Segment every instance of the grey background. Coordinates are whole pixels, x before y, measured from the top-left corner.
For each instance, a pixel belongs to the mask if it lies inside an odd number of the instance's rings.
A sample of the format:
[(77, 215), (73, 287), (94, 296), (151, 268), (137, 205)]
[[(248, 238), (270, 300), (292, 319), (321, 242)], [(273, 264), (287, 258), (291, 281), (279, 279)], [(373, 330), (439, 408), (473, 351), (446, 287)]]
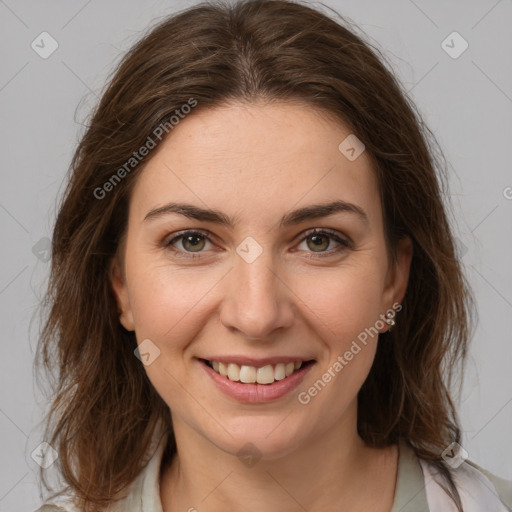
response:
[[(30, 454), (42, 441), (40, 430), (44, 402), (34, 382), (32, 367), (38, 325), (34, 315), (47, 278), (48, 266), (45, 256), (55, 214), (55, 205), (76, 143), (83, 130), (80, 124), (96, 101), (108, 73), (134, 41), (157, 19), (196, 2), (124, 0), (54, 1), (0, 0), (0, 44), (1, 52), (0, 85), (1, 151), (0, 226), (2, 232), (0, 279), (0, 309), (2, 332), (0, 423), (0, 511), (33, 511), (40, 503), (35, 463)], [(450, 182), (456, 230), (467, 275), (475, 291), (480, 319), (471, 349), (459, 409), (464, 434), (463, 445), (472, 460), (498, 475), (512, 480), (512, 451), (509, 436), (512, 423), (512, 379), (509, 366), (511, 361), (512, 273), (509, 265), (512, 246), (512, 187), (510, 149), (512, 142), (512, 29), (512, 4), (510, 0), (451, 1), (399, 0), (381, 2), (326, 0), (327, 4), (357, 23), (384, 52), (436, 135), (451, 165)], [(470, 44), (467, 50), (455, 60), (446, 53), (440, 44), (455, 30)], [(43, 31), (50, 33), (60, 46), (51, 56), (44, 60), (30, 46)], [(448, 44), (461, 48), (458, 41)]]

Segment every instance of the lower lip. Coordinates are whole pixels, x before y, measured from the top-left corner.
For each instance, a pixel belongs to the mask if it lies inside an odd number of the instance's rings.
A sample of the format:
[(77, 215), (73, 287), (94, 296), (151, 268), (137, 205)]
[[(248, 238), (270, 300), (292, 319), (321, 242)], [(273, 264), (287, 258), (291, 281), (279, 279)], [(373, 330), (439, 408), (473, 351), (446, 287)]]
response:
[(255, 403), (260, 403), (267, 402), (281, 398), (297, 388), (311, 368), (313, 367), (315, 363), (311, 363), (306, 366), (295, 371), (288, 377), (270, 384), (263, 384), (251, 383), (247, 384), (233, 381), (219, 374), (202, 361), (198, 360), (200, 365), (213, 381), (220, 390), (229, 396), (242, 402)]

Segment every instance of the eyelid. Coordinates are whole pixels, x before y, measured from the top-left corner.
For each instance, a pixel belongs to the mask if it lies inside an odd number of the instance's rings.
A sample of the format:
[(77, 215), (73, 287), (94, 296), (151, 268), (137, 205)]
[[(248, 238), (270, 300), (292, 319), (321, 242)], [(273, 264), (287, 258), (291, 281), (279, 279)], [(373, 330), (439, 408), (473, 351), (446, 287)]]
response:
[(164, 238), (162, 245), (164, 248), (173, 250), (176, 252), (192, 255), (201, 253), (195, 253), (191, 252), (187, 253), (186, 251), (178, 250), (172, 247), (172, 245), (174, 242), (187, 236), (192, 236), (197, 235), (207, 239), (210, 243), (214, 243), (212, 241), (215, 237), (212, 233), (207, 230), (197, 229), (187, 229), (172, 234), (170, 238), (168, 237)]
[(297, 239), (298, 240), (302, 241), (309, 236), (316, 234), (325, 234), (329, 235), (333, 238), (338, 240), (341, 243), (345, 243), (348, 245), (352, 246), (353, 244), (352, 240), (346, 235), (336, 230), (328, 228), (312, 228), (305, 231), (300, 234)]

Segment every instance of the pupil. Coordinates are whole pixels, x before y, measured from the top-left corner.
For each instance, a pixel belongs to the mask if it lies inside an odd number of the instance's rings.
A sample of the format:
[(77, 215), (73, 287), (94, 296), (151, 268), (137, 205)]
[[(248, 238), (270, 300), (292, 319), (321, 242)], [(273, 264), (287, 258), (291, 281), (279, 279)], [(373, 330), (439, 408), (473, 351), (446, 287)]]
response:
[[(191, 243), (192, 247), (192, 248), (195, 247), (197, 248), (197, 241), (201, 239), (201, 237), (196, 235), (188, 235), (184, 240), (185, 244), (189, 244)], [(196, 243), (191, 242), (191, 239), (192, 240), (196, 240)]]
[(318, 247), (323, 244), (322, 243), (321, 240), (326, 238), (325, 236), (321, 235), (312, 235), (311, 240), (313, 240), (313, 244), (317, 247)]

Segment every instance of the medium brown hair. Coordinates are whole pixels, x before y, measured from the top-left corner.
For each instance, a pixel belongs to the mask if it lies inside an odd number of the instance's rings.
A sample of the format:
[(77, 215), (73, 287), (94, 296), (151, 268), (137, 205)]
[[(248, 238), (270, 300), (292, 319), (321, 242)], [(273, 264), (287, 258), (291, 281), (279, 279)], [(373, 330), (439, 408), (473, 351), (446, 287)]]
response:
[[(460, 499), (440, 453), (452, 442), (461, 440), (456, 411), (450, 395), (453, 372), (463, 362), (471, 332), (472, 294), (457, 257), (444, 199), (447, 195), (446, 166), (433, 136), (377, 48), (336, 12), (339, 20), (301, 3), (283, 0), (253, 0), (234, 3), (202, 3), (167, 18), (146, 34), (124, 57), (102, 95), (75, 152), (66, 189), (61, 200), (53, 234), (51, 275), (44, 304), (48, 311), (35, 359), (50, 374), (57, 372), (51, 396), (52, 402), (46, 421), (45, 439), (59, 451), (58, 467), (68, 487), (52, 497), (70, 490), (79, 509), (87, 512), (101, 509), (122, 495), (147, 463), (146, 455), (157, 423), (162, 420), (171, 434), (165, 457), (169, 459), (176, 451), (169, 409), (149, 380), (140, 361), (134, 356), (137, 340), (121, 326), (108, 270), (126, 231), (131, 189), (152, 153), (110, 187), (107, 195), (99, 200), (95, 194), (175, 111), (194, 98), (197, 104), (193, 113), (231, 101), (300, 101), (342, 121), (365, 145), (380, 187), (386, 241), (393, 259), (399, 238), (409, 235), (414, 245), (408, 286), (396, 327), (382, 336), (372, 369), (358, 396), (358, 431), (367, 444), (378, 447), (394, 444), (403, 436), (419, 456), (436, 464), (446, 477), (450, 493), (460, 509)], [(41, 478), (49, 490), (42, 469)]]

